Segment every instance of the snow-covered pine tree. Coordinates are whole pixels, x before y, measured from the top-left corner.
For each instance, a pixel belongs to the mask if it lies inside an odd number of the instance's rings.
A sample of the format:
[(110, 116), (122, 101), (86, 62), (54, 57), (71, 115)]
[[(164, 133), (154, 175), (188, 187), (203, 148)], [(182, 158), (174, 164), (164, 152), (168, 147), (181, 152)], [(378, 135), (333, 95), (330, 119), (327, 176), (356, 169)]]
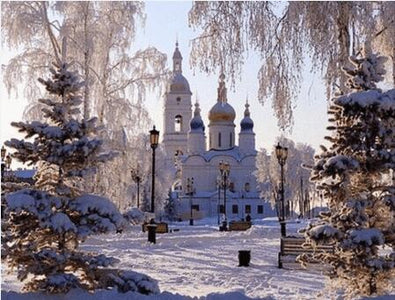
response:
[(17, 269), (18, 277), (21, 281), (28, 281), (24, 289), (51, 292), (66, 292), (71, 288), (77, 287), (91, 290), (99, 288), (116, 287), (122, 291), (132, 290), (145, 293), (158, 292), (157, 284), (145, 275), (104, 268), (118, 261), (113, 258), (80, 251), (77, 246), (90, 235), (123, 229), (124, 220), (112, 202), (102, 197), (84, 193), (81, 189), (84, 176), (94, 171), (97, 164), (111, 158), (115, 153), (101, 153), (102, 141), (96, 137), (98, 129), (95, 125), (96, 118), (80, 121), (76, 118), (80, 113), (78, 107), (81, 103), (80, 89), (83, 85), (77, 74), (68, 70), (68, 64), (63, 63), (50, 70), (53, 78), (47, 80), (39, 79), (53, 99), (44, 99), (38, 100), (46, 106), (43, 110), (47, 122), (13, 123), (31, 141), (13, 139), (5, 144), (15, 150), (13, 156), (24, 163), (38, 164), (37, 179), (34, 187), (17, 191), (6, 195), (7, 207), (6, 211), (8, 224), (7, 237), (8, 244), (6, 260), (9, 266)]
[[(353, 67), (343, 69), (349, 78), (347, 84), (354, 91), (346, 95), (341, 95), (333, 99), (329, 112), (331, 125), (327, 128), (333, 131), (332, 135), (326, 138), (332, 143), (329, 149), (322, 147), (323, 152), (317, 156), (311, 179), (316, 182), (318, 189), (322, 190), (329, 205), (329, 213), (322, 214), (319, 222), (310, 225), (305, 232), (306, 238), (312, 243), (326, 243), (330, 241), (335, 243), (334, 252), (315, 256), (331, 266), (332, 286), (343, 289), (346, 296), (384, 294), (393, 287), (395, 275), (395, 194), (394, 182), (388, 176), (395, 167), (395, 89), (384, 92), (377, 88), (376, 83), (382, 80), (384, 72), (382, 65), (386, 61), (384, 57), (363, 50), (362, 55), (349, 57)], [(301, 257), (302, 261), (308, 257)]]

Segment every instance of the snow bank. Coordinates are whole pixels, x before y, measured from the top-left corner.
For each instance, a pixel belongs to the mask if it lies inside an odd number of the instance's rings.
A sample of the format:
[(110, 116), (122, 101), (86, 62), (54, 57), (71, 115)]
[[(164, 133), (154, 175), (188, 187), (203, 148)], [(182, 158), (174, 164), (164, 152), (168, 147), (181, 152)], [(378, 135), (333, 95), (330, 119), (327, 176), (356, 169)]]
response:
[[(123, 294), (118, 293), (112, 290), (108, 290), (98, 291), (94, 293), (89, 293), (85, 291), (77, 289), (75, 289), (64, 295), (51, 295), (39, 293), (25, 293), (7, 292), (1, 291), (1, 299), (6, 300), (63, 300), (67, 299), (80, 300), (109, 300), (107, 299), (116, 300), (242, 300), (259, 299), (257, 298), (251, 298), (246, 296), (239, 292), (230, 292), (221, 294), (215, 293), (211, 293), (205, 297), (192, 297), (181, 295), (176, 293), (164, 292), (160, 294), (152, 296), (146, 296), (138, 293), (130, 292)], [(265, 298), (258, 298), (261, 299), (275, 299), (272, 297), (267, 297)]]

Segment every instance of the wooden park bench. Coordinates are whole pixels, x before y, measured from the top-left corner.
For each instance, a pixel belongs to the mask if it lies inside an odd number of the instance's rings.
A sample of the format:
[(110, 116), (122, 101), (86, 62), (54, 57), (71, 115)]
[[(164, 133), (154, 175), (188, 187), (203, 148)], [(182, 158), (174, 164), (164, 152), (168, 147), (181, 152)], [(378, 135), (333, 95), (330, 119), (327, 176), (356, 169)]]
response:
[[(169, 232), (168, 228), (168, 224), (164, 222), (160, 222), (162, 223), (155, 223), (155, 225), (157, 225), (156, 229), (156, 233), (160, 234), (164, 233), (168, 233)], [(149, 225), (149, 223), (144, 223), (142, 226), (142, 231), (144, 232), (148, 231), (147, 225)]]
[[(304, 254), (308, 254), (328, 252), (334, 252), (334, 246), (329, 244), (327, 245), (317, 245), (313, 248), (311, 245), (305, 244), (305, 237), (294, 237), (288, 236), (290, 237), (281, 237), (280, 247), (280, 251), (278, 255), (278, 267), (282, 269), (284, 264), (293, 265), (293, 268), (301, 268), (301, 264), (295, 260), (300, 255)], [(312, 259), (307, 262), (310, 264), (318, 263), (318, 261)]]
[(251, 222), (245, 221), (231, 221), (229, 224), (229, 231), (244, 231), (250, 228), (251, 228)]

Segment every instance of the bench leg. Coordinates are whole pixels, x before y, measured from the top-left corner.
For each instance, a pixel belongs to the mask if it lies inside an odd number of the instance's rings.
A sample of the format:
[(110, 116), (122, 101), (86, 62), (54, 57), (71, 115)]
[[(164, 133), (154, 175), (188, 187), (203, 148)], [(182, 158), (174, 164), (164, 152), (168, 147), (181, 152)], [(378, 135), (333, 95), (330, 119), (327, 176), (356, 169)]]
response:
[(283, 265), (281, 259), (281, 254), (283, 253), (279, 252), (278, 255), (278, 268), (282, 269), (283, 267)]

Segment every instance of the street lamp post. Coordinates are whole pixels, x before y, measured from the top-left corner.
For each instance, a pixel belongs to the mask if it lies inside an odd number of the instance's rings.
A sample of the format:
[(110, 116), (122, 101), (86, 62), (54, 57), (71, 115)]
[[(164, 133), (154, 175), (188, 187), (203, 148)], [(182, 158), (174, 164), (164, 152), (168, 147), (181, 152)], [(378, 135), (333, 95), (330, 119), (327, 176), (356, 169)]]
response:
[(154, 201), (155, 193), (155, 149), (156, 149), (158, 145), (159, 135), (159, 131), (156, 130), (155, 127), (154, 125), (152, 130), (150, 130), (150, 142), (152, 150), (152, 185), (151, 192), (152, 190), (151, 197), (151, 213), (154, 213), (155, 211)]
[(187, 184), (186, 189), (187, 187), (187, 193), (190, 197), (190, 221), (189, 225), (191, 225), (191, 227), (194, 223), (193, 216), (192, 201), (193, 189), (193, 185), (194, 181), (193, 177), (191, 178), (187, 178)]
[(3, 180), (4, 177), (4, 173), (6, 165), (5, 164), (5, 160), (6, 150), (4, 146), (4, 144), (1, 149), (1, 176)]
[(221, 179), (219, 178), (217, 178), (218, 192), (218, 196), (217, 213), (217, 220), (219, 226), (220, 224), (220, 197), (221, 183)]
[(226, 230), (227, 230), (227, 223), (226, 196), (227, 181), (229, 176), (230, 170), (230, 166), (228, 162), (225, 162), (221, 161), (219, 165), (219, 169), (221, 174), (222, 182), (224, 190), (224, 216), (223, 229)]
[(281, 173), (281, 207), (279, 219), (281, 228), (281, 236), (284, 237), (286, 236), (286, 232), (285, 213), (285, 207), (284, 200), (285, 202), (284, 195), (284, 165), (285, 165), (288, 153), (288, 148), (280, 146), (279, 142), (276, 148), (276, 156), (280, 165)]
[(140, 206), (140, 197), (139, 188), (141, 180), (141, 177), (139, 173), (139, 168), (137, 165), (137, 169), (132, 169), (131, 171), (131, 175), (134, 182), (137, 183), (137, 207), (139, 210)]
[[(1, 149), (1, 177), (4, 181), (5, 172), (6, 170), (9, 171), (11, 166), (12, 159), (10, 154), (8, 153), (6, 157), (6, 150), (4, 146), (4, 144)], [(8, 175), (9, 176), (10, 176), (9, 172)]]

